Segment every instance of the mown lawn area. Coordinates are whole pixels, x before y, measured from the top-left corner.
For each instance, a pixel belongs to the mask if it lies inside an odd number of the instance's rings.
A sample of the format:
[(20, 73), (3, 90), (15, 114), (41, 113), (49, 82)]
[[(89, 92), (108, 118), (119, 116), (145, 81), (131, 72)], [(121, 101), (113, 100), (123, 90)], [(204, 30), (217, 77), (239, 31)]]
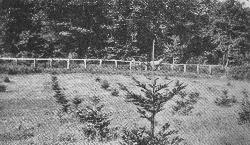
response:
[[(31, 144), (47, 145), (56, 144), (90, 144), (85, 139), (81, 131), (79, 124), (72, 121), (61, 125), (58, 118), (57, 113), (59, 106), (53, 97), (54, 93), (52, 89), (51, 74), (34, 74), (32, 75), (17, 75), (9, 76), (10, 82), (6, 83), (2, 80), (6, 75), (0, 75), (0, 84), (6, 85), (6, 92), (0, 92), (0, 144), (6, 145)], [(178, 80), (186, 85), (185, 92), (195, 92), (199, 93), (200, 100), (195, 104), (191, 113), (187, 115), (173, 114), (171, 106), (175, 104), (176, 97), (165, 105), (165, 109), (157, 117), (157, 126), (160, 126), (167, 122), (171, 123), (171, 128), (178, 130), (180, 135), (184, 140), (181, 144), (192, 145), (250, 145), (250, 124), (239, 125), (237, 120), (240, 109), (240, 103), (243, 97), (242, 91), (245, 90), (250, 93), (250, 82), (221, 79), (170, 77), (167, 79), (163, 76), (154, 76), (160, 78), (158, 83), (168, 83), (168, 79), (173, 80), (170, 87)], [(130, 75), (111, 75), (83, 73), (75, 73), (73, 74), (58, 74), (57, 76), (61, 87), (67, 98), (72, 98), (76, 97), (84, 99), (93, 96), (99, 96), (105, 106), (104, 109), (106, 112), (111, 113), (111, 126), (116, 127), (124, 127), (131, 128), (135, 125), (142, 126), (149, 124), (143, 119), (141, 119), (134, 105), (125, 101), (125, 92), (119, 87), (118, 83), (125, 85), (130, 90), (139, 94), (141, 90), (136, 87)], [(235, 96), (237, 102), (233, 105), (229, 107), (224, 107), (218, 106), (214, 103), (216, 99), (223, 95), (223, 90), (227, 90), (229, 96)], [(109, 89), (116, 89), (120, 92), (118, 96), (112, 96), (110, 91), (102, 89), (100, 83), (96, 81), (96, 77), (108, 81), (110, 85)], [(132, 75), (142, 82), (148, 83), (150, 82), (145, 75)], [(119, 144), (119, 139), (105, 143), (91, 143), (94, 144)]]

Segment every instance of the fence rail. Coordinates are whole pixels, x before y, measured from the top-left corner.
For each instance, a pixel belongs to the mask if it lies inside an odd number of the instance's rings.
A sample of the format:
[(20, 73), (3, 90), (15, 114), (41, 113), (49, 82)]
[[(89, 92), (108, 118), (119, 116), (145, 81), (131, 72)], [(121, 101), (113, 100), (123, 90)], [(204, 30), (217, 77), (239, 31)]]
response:
[[(129, 61), (110, 59), (112, 60), (100, 59), (78, 59), (60, 58), (0, 58), (0, 60), (12, 60), (16, 62), (16, 65), (18, 61), (33, 61), (33, 66), (36, 67), (37, 65), (37, 61), (49, 61), (50, 67), (53, 67), (52, 63), (54, 62), (52, 61), (66, 61), (67, 63), (67, 69), (70, 69), (70, 62), (75, 61), (83, 61), (84, 63), (84, 67), (87, 68), (87, 61), (97, 61), (99, 62), (99, 66), (102, 66), (103, 62), (114, 62), (115, 67), (117, 68), (118, 66), (118, 62), (130, 63), (129, 64), (129, 69), (132, 70), (132, 67), (136, 65), (137, 64), (141, 65), (144, 63), (145, 65), (145, 62), (135, 61)], [(188, 72), (187, 70), (187, 66), (195, 66), (196, 68), (196, 73), (200, 74), (200, 68), (208, 67), (208, 70), (209, 74), (212, 74), (212, 69), (215, 67), (219, 67), (223, 68), (223, 66), (221, 65), (212, 65), (194, 64), (177, 64), (165, 63), (161, 63), (161, 66), (170, 66), (172, 71), (174, 68), (179, 66), (183, 66), (183, 71), (184, 73)], [(147, 69), (147, 68), (148, 67), (144, 68)], [(158, 68), (161, 69), (161, 67)]]

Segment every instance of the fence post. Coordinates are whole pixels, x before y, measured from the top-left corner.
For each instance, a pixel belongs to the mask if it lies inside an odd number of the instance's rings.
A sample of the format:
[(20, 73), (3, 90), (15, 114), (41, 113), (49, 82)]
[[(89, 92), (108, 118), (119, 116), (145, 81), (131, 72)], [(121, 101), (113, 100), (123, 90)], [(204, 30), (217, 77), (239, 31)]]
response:
[(186, 73), (186, 64), (184, 64), (184, 73)]
[(67, 62), (67, 69), (70, 69), (70, 59), (68, 59)]
[(16, 57), (15, 62), (15, 64), (18, 65), (18, 59)]
[(174, 64), (171, 64), (171, 69), (173, 72), (174, 68)]
[(53, 67), (52, 63), (53, 59), (50, 59), (50, 67), (52, 68)]
[(87, 62), (86, 61), (88, 60), (84, 59), (84, 66), (86, 70), (87, 66)]
[(212, 67), (213, 66), (209, 65), (209, 74), (212, 75)]
[(199, 74), (199, 64), (197, 64), (197, 74)]
[(100, 63), (99, 64), (101, 68), (102, 65), (102, 60), (100, 58)]
[(117, 60), (115, 60), (115, 67), (117, 68), (118, 67), (117, 62)]
[(33, 64), (36, 69), (36, 59), (34, 59), (34, 64)]

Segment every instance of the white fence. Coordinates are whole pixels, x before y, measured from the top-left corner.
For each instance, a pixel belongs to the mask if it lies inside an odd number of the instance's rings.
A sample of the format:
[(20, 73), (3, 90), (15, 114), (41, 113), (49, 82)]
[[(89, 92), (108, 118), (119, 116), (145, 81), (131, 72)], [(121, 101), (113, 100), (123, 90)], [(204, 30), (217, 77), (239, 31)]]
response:
[[(98, 59), (76, 59), (58, 58), (0, 58), (0, 60), (4, 60), (15, 61), (17, 65), (18, 61), (33, 61), (33, 66), (36, 67), (38, 61), (49, 61), (50, 67), (53, 67), (52, 63), (54, 62), (52, 61), (66, 61), (67, 63), (67, 69), (70, 69), (70, 63), (73, 61), (83, 61), (84, 63), (84, 68), (87, 68), (87, 61), (99, 61), (99, 66), (101, 67), (104, 61), (105, 62), (114, 62), (115, 67), (117, 68), (118, 66), (118, 62), (130, 63), (129, 64), (129, 69), (132, 70), (132, 67), (136, 65), (137, 64), (141, 65), (144, 62), (135, 61), (113, 60), (115, 59), (110, 60)], [(221, 65), (210, 65), (192, 64), (178, 64), (162, 63), (161, 66), (170, 66), (172, 71), (174, 68), (178, 66), (182, 66), (183, 67), (183, 71), (184, 73), (188, 72), (186, 67), (191, 65), (196, 67), (196, 73), (200, 74), (200, 68), (202, 67), (204, 68), (205, 66), (208, 70), (209, 74), (212, 74), (212, 69), (215, 67), (219, 67), (223, 68), (223, 66)], [(161, 67), (158, 68), (161, 69)]]

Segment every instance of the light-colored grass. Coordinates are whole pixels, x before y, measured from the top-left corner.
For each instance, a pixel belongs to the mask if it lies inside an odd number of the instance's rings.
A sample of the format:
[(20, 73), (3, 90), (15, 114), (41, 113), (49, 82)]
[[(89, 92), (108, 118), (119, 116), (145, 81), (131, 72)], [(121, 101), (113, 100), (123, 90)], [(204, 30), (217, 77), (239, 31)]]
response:
[[(41, 75), (27, 75), (11, 76), (11, 83), (5, 84), (9, 89), (5, 92), (0, 92), (0, 144), (28, 144), (32, 142), (39, 144), (45, 143), (50, 144), (54, 144), (67, 133), (72, 135), (78, 140), (73, 144), (87, 144), (84, 140), (80, 131), (76, 131), (79, 126), (75, 124), (68, 124), (69, 127), (61, 126), (55, 113), (58, 106), (53, 98), (54, 93), (51, 87), (51, 77), (48, 73)], [(166, 104), (165, 109), (157, 117), (157, 125), (160, 126), (169, 120), (172, 127), (179, 131), (180, 135), (185, 139), (184, 143), (191, 145), (250, 145), (250, 127), (246, 125), (238, 126), (237, 119), (237, 114), (239, 111), (239, 104), (235, 104), (234, 106), (225, 108), (221, 107), (215, 105), (214, 100), (218, 97), (222, 95), (222, 90), (228, 90), (229, 96), (234, 95), (239, 102), (243, 97), (241, 92), (245, 89), (250, 93), (250, 82), (230, 81), (231, 85), (227, 85), (229, 81), (216, 79), (200, 79), (182, 78), (168, 77), (173, 81), (179, 80), (187, 85), (186, 92), (199, 92), (201, 98), (196, 105), (191, 115), (187, 116), (171, 115), (171, 106), (174, 102), (172, 101)], [(141, 91), (135, 85), (130, 76), (116, 75), (108, 75), (80, 73), (74, 74), (62, 74), (58, 75), (59, 84), (63, 88), (65, 93), (68, 98), (72, 98), (76, 97), (85, 98), (95, 95), (100, 96), (105, 106), (105, 111), (113, 113), (111, 125), (131, 128), (135, 123), (141, 126), (149, 124), (145, 120), (140, 119), (135, 106), (125, 102), (125, 92), (120, 89), (118, 83), (123, 84), (133, 91), (139, 93)], [(112, 96), (110, 91), (102, 89), (100, 83), (95, 81), (97, 77), (108, 80), (110, 87), (119, 90), (119, 97)], [(15, 135), (16, 132), (24, 133), (24, 131), (33, 128), (34, 137), (26, 139), (10, 139), (6, 136), (10, 134)], [(136, 75), (134, 77), (143, 82), (149, 82), (144, 75)], [(161, 83), (168, 82), (163, 75), (158, 82)], [(105, 144), (118, 144), (115, 141)], [(170, 87), (175, 84), (173, 82)]]

